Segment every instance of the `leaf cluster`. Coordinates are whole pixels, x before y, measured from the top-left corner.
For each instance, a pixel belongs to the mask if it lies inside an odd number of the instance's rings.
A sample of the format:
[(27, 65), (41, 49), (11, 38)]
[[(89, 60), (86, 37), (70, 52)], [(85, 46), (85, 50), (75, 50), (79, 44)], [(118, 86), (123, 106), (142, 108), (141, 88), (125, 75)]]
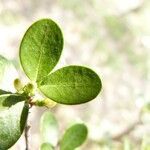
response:
[[(18, 78), (14, 82), (14, 86), (16, 90), (16, 93), (7, 92), (0, 89), (0, 149), (3, 150), (10, 148), (18, 140), (22, 133), (24, 129), (28, 115), (29, 108), (33, 106), (42, 106), (51, 107), (58, 103), (70, 105), (80, 104), (88, 102), (96, 97), (100, 91), (102, 86), (101, 81), (99, 77), (94, 71), (87, 67), (74, 65), (66, 66), (57, 70), (52, 72), (59, 60), (62, 52), (63, 46), (63, 36), (60, 28), (55, 22), (50, 19), (41, 19), (31, 25), (24, 35), (20, 45), (19, 57), (23, 69), (28, 78), (32, 81), (24, 86)], [(69, 135), (74, 133), (74, 132), (78, 133), (80, 137), (84, 139), (86, 137), (82, 137), (78, 131), (82, 130), (86, 130), (84, 126), (79, 124), (72, 129), (68, 129), (62, 140), (61, 145), (61, 150), (66, 150), (66, 141), (69, 140)], [(1, 77), (3, 72), (5, 67), (6, 59), (2, 57), (0, 59), (0, 63), (3, 63), (0, 67), (0, 75)], [(41, 100), (37, 99), (35, 94), (39, 90), (45, 97)], [(70, 141), (73, 148), (67, 148), (67, 150), (70, 150), (76, 147), (82, 143), (78, 143)], [(45, 144), (41, 147), (49, 147), (49, 144)], [(52, 141), (49, 138), (48, 141)], [(43, 143), (47, 143), (46, 141)], [(49, 122), (46, 123), (49, 124)]]
[(88, 130), (85, 124), (81, 123), (78, 123), (74, 124), (68, 128), (60, 139), (58, 138), (59, 134), (59, 128), (58, 123), (55, 117), (51, 112), (48, 111), (44, 113), (41, 118), (40, 128), (41, 134), (42, 139), (41, 150), (53, 150), (57, 147), (59, 147), (60, 150), (73, 150), (78, 147), (82, 145), (86, 139), (87, 138)]

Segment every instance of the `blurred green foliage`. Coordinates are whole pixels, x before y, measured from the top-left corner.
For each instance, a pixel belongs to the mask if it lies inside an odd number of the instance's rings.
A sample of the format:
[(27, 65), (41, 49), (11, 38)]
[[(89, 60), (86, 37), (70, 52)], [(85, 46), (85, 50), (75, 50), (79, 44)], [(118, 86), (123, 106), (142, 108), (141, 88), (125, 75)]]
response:
[[(96, 109), (96, 104), (94, 107), (86, 106), (89, 114), (92, 112), (100, 110), (95, 114), (103, 114), (97, 117), (99, 121), (93, 123), (98, 127), (109, 119), (112, 122), (117, 122), (111, 130), (120, 129), (119, 126), (120, 121), (123, 127), (132, 122), (135, 117), (135, 113), (140, 109), (143, 109), (145, 115), (141, 116), (142, 123), (134, 129), (132, 133), (128, 134), (124, 140), (115, 141), (109, 137), (103, 140), (97, 138), (96, 141), (88, 143), (84, 150), (100, 150), (98, 149), (107, 150), (121, 150), (125, 148), (127, 149), (140, 150), (149, 150), (150, 148), (148, 140), (150, 139), (150, 134), (147, 130), (147, 126), (149, 126), (149, 106), (148, 104), (150, 100), (150, 58), (150, 30), (149, 26), (150, 22), (149, 16), (150, 4), (150, 0), (104, 0), (87, 0), (83, 1), (77, 0), (63, 0), (53, 1), (45, 0), (41, 1), (37, 0), (33, 0), (29, 2), (22, 1), (20, 5), (18, 5), (18, 9), (7, 9), (11, 17), (10, 18), (15, 18), (17, 15), (21, 21), (28, 20), (41, 16), (41, 14), (56, 18), (62, 22), (64, 30), (64, 36), (68, 36), (67, 42), (65, 44), (65, 49), (71, 49), (70, 51), (73, 59), (72, 64), (76, 59), (81, 60), (88, 57), (84, 54), (92, 53), (93, 58), (89, 61), (84, 61), (85, 65), (94, 64), (98, 71), (102, 72), (102, 76), (104, 84), (103, 95), (103, 102), (97, 105), (98, 109)], [(5, 13), (6, 1), (3, 1), (3, 10), (1, 14), (1, 24), (5, 19), (9, 23), (9, 17)], [(103, 129), (96, 131), (102, 134)], [(90, 118), (96, 118), (94, 113), (94, 117), (90, 114)], [(78, 51), (80, 55), (75, 56)], [(123, 112), (126, 112), (124, 118), (121, 116), (124, 116)], [(114, 117), (112, 114), (118, 114)], [(142, 117), (148, 114), (146, 118)], [(74, 37), (75, 39), (75, 45), (74, 42)], [(68, 62), (68, 58), (66, 55), (67, 60)], [(89, 136), (91, 140), (93, 139)]]

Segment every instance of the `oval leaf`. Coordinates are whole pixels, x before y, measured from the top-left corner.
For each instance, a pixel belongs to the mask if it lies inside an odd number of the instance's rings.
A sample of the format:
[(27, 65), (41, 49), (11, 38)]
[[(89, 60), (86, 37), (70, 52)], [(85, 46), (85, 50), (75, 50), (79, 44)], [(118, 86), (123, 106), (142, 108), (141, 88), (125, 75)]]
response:
[(54, 115), (50, 112), (46, 112), (42, 115), (40, 125), (40, 129), (42, 138), (42, 143), (49, 143), (53, 146), (55, 147), (57, 145), (58, 139), (58, 123)]
[(73, 150), (83, 144), (84, 141), (86, 140), (88, 131), (86, 126), (83, 124), (76, 124), (70, 127), (70, 128), (66, 130), (65, 134), (64, 134), (62, 139), (60, 143), (60, 150)]
[(2, 94), (4, 95), (0, 95), (0, 150), (5, 150), (9, 148), (15, 144), (20, 137), (22, 133), (25, 126), (26, 121), (28, 114), (28, 106), (26, 106), (24, 102), (20, 102), (25, 100), (24, 97), (19, 96), (15, 94)]
[(87, 102), (93, 99), (97, 96), (101, 89), (102, 85), (101, 86), (101, 81), (97, 74), (95, 72), (88, 68), (80, 66), (69, 66), (60, 69), (53, 73), (49, 75), (41, 82), (39, 87), (40, 89), (45, 95), (46, 96), (55, 101), (59, 103), (66, 104), (78, 104)]
[(31, 80), (36, 81), (38, 82), (41, 78), (49, 74), (52, 69), (54, 68), (58, 61), (60, 57), (62, 51), (63, 45), (63, 37), (60, 29), (56, 23), (49, 19), (43, 19), (36, 22), (28, 29), (23, 38), (20, 47), (20, 60), (23, 68), (26, 74)]
[(54, 150), (54, 148), (50, 145), (52, 144), (47, 143), (43, 143), (41, 146), (40, 150)]

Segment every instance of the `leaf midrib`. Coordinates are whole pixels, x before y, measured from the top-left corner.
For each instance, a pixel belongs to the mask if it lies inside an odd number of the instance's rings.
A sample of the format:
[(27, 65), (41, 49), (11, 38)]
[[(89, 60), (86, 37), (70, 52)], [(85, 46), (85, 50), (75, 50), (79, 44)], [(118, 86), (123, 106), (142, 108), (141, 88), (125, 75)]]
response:
[(93, 84), (95, 85), (89, 84), (77, 84), (79, 85), (73, 84), (48, 84), (40, 86), (41, 87), (49, 86), (54, 87), (59, 87), (57, 86), (61, 87), (59, 86), (66, 87), (73, 87), (71, 86), (80, 87), (82, 86), (87, 87), (94, 87), (100, 84)]
[(19, 96), (16, 94), (1, 94), (0, 97), (9, 96)]
[(35, 79), (37, 82), (38, 78), (40, 65), (42, 58), (43, 50), (42, 46), (43, 48), (43, 41), (45, 40), (46, 34), (48, 27), (46, 26), (44, 33), (43, 40), (42, 38), (41, 44), (39, 50), (40, 48), (40, 55), (38, 63), (37, 68)]

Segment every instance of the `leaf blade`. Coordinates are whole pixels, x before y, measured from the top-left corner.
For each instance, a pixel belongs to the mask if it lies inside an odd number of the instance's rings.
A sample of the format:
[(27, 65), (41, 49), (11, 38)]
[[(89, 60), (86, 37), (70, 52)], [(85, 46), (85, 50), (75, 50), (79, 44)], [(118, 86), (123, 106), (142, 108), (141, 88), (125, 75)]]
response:
[(50, 143), (43, 143), (40, 148), (40, 150), (54, 150), (54, 149), (51, 145)]
[(102, 87), (101, 81), (97, 74), (95, 72), (88, 68), (81, 66), (66, 66), (68, 67), (64, 67), (56, 71), (49, 75), (40, 83), (39, 88), (42, 92), (46, 96), (55, 101), (58, 103), (67, 104), (79, 104), (87, 102), (93, 99), (97, 96), (100, 91)]
[(88, 133), (87, 127), (83, 124), (76, 124), (67, 129), (64, 135), (63, 136), (62, 140), (60, 142), (60, 150), (73, 150), (83, 144), (87, 137), (87, 133)]
[(59, 135), (58, 131), (59, 131), (58, 123), (54, 115), (49, 111), (48, 111), (44, 113), (41, 118), (40, 123), (40, 128), (42, 140), (42, 143), (47, 143), (51, 144), (54, 148), (57, 145), (58, 141), (58, 133)]
[[(0, 55), (0, 88), (4, 88), (2, 89), (7, 90), (14, 91), (14, 87), (12, 86), (11, 85), (14, 80), (14, 79), (18, 77), (18, 74), (16, 69), (12, 62), (4, 57)], [(11, 77), (10, 75), (11, 73)]]
[(58, 61), (60, 57), (62, 51), (63, 45), (63, 36), (61, 31), (58, 25), (53, 21), (49, 19), (41, 19), (31, 25), (25, 34), (22, 40), (20, 47), (20, 61), (23, 68), (26, 74), (31, 80), (39, 82), (38, 81), (43, 77), (49, 74), (52, 69), (54, 68)]
[[(21, 101), (20, 97), (12, 94), (13, 95), (7, 94), (3, 94), (5, 95), (0, 95), (0, 148), (1, 150), (5, 150), (9, 148), (15, 144), (20, 137), (22, 133), (25, 126), (26, 121), (28, 114), (28, 107), (24, 102), (20, 102), (25, 99), (24, 98), (23, 96)], [(13, 97), (10, 96), (14, 95), (13, 96)], [(12, 101), (15, 100), (15, 102)]]
[(6, 69), (6, 68), (9, 64), (9, 61), (7, 59), (0, 55), (0, 83), (3, 78), (4, 74), (4, 73)]

